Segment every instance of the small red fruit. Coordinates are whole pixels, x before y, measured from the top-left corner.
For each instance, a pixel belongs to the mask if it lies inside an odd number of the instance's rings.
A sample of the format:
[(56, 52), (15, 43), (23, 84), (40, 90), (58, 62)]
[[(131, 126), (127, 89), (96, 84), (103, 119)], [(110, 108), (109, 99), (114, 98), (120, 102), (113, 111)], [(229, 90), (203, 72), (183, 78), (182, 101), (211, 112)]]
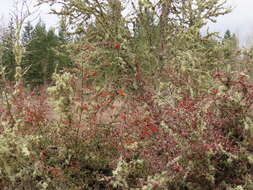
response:
[(120, 44), (115, 44), (114, 48), (120, 50), (121, 48)]
[(218, 92), (218, 90), (214, 88), (214, 89), (211, 90), (211, 95), (216, 95)]
[(119, 94), (120, 96), (124, 96), (125, 95), (123, 90), (119, 90)]
[(84, 105), (80, 106), (80, 109), (83, 110), (87, 110), (88, 108), (88, 106), (87, 105)]

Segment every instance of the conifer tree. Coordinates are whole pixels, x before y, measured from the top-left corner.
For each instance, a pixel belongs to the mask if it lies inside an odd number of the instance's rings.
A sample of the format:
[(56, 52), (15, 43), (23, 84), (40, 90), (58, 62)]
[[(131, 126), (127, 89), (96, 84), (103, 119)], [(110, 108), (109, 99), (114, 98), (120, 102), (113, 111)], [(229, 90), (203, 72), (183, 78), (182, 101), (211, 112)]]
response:
[(7, 28), (3, 31), (1, 42), (2, 48), (2, 59), (1, 57), (2, 62), (2, 66), (5, 67), (5, 73), (6, 79), (12, 81), (14, 80), (15, 70), (15, 59), (13, 51), (13, 47), (14, 31), (14, 26), (12, 18), (9, 23)]
[(25, 29), (23, 33), (23, 38), (24, 44), (26, 48), (26, 52), (23, 58), (22, 63), (23, 67), (29, 68), (26, 73), (25, 78), (27, 84), (31, 84), (33, 86), (50, 83), (52, 74), (57, 66), (61, 69), (68, 66), (71, 62), (68, 56), (66, 51), (63, 46), (64, 44), (68, 43), (65, 34), (64, 35), (60, 29), (59, 36), (58, 36), (53, 28), (47, 30), (45, 25), (42, 21), (38, 21), (40, 22), (33, 28), (31, 27), (29, 23), (25, 26)]

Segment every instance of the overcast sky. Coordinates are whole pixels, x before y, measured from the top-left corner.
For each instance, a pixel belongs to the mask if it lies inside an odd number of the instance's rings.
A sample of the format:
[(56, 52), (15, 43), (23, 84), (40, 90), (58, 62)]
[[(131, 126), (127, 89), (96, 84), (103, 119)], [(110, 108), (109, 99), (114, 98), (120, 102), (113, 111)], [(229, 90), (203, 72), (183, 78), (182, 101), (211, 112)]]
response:
[(217, 23), (211, 24), (209, 25), (210, 31), (217, 31), (223, 33), (228, 29), (239, 36), (241, 41), (241, 45), (246, 46), (253, 44), (253, 0), (227, 0), (228, 4), (232, 6), (234, 10), (230, 14), (219, 17)]
[[(227, 29), (228, 29), (235, 33), (240, 37), (242, 47), (243, 46), (247, 46), (251, 44), (253, 44), (253, 0), (227, 0), (229, 6), (231, 6), (234, 8), (232, 13), (229, 14), (218, 18), (218, 22), (214, 24), (209, 24), (209, 29), (210, 31), (221, 32), (222, 35)], [(8, 22), (10, 11), (12, 9), (14, 0), (0, 0), (0, 15), (4, 17), (5, 22)], [(52, 26), (56, 26), (57, 22), (57, 21), (56, 17), (52, 15), (48, 15), (47, 12), (49, 11), (49, 7), (43, 6), (40, 10), (40, 15), (43, 21), (47, 23), (48, 25)]]
[[(44, 5), (39, 8), (36, 8), (36, 13), (34, 17), (39, 18), (37, 19), (41, 18), (42, 21), (46, 23), (47, 23), (48, 26), (51, 26), (56, 27), (57, 23), (57, 17), (54, 15), (52, 15), (48, 14), (50, 10), (50, 7), (45, 5)], [(13, 9), (13, 5), (15, 0), (0, 0), (0, 16), (2, 17), (1, 21), (4, 20), (4, 24), (7, 24), (9, 20), (11, 13), (11, 12)], [(32, 18), (33, 20), (33, 17)]]

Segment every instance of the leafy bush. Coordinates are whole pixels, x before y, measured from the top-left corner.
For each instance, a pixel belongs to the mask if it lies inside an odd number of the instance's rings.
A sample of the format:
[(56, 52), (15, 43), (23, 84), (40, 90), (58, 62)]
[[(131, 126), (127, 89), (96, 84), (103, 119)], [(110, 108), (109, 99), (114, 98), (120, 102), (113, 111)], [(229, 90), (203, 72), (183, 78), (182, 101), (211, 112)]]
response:
[[(2, 189), (65, 189), (76, 190), (87, 189), (138, 190), (177, 189), (200, 190), (204, 189), (247, 190), (253, 189), (253, 126), (252, 113), (253, 93), (249, 65), (245, 64), (249, 57), (244, 57), (227, 41), (222, 43), (211, 34), (202, 37), (199, 32), (206, 20), (212, 20), (213, 15), (219, 15), (227, 12), (218, 1), (210, 1), (206, 4), (199, 1), (192, 7), (176, 1), (160, 1), (156, 5), (149, 1), (140, 1), (138, 7), (133, 3), (134, 19), (121, 16), (121, 1), (91, 1), (92, 3), (73, 1), (52, 1), (52, 5), (58, 2), (65, 4), (58, 14), (64, 14), (64, 18), (72, 24), (74, 20), (92, 22), (84, 29), (85, 38), (79, 34), (78, 38), (66, 45), (73, 64), (73, 68), (66, 68), (53, 74), (52, 83), (47, 89), (28, 90), (23, 84), (21, 71), (15, 85), (7, 85), (3, 71), (1, 85), (3, 89), (0, 106), (0, 185)], [(189, 19), (189, 11), (200, 16)], [(109, 26), (113, 19), (112, 27), (108, 28), (104, 26), (103, 21)], [(129, 23), (133, 24), (133, 29), (127, 27)], [(23, 70), (19, 64), (19, 71)], [(78, 26), (77, 31), (82, 29)]]

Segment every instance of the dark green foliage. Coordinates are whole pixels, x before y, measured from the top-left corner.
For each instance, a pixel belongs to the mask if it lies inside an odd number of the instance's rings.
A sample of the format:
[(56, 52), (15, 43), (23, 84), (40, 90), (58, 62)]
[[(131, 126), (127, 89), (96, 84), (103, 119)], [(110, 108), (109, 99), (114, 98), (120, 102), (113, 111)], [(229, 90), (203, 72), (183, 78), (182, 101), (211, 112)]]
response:
[(12, 20), (11, 20), (8, 26), (8, 27), (4, 32), (2, 36), (1, 43), (3, 49), (2, 56), (2, 65), (6, 68), (5, 71), (6, 71), (5, 76), (7, 80), (12, 80), (14, 79), (15, 69), (15, 58), (13, 52), (13, 41), (12, 41), (14, 37), (14, 28)]
[(26, 26), (25, 25), (24, 30), (22, 38), (22, 43), (25, 47), (26, 46), (29, 44), (33, 37), (33, 32), (34, 28), (30, 22), (28, 22)]
[(230, 30), (227, 30), (224, 35), (224, 40), (227, 40), (231, 38), (232, 36)]
[[(56, 68), (60, 70), (66, 67), (70, 67), (72, 65), (66, 48), (66, 44), (71, 42), (71, 37), (66, 34), (68, 28), (62, 23), (61, 23), (58, 35), (53, 28), (47, 30), (44, 23), (40, 22), (34, 27), (29, 21), (24, 27), (21, 42), (25, 49), (24, 56), (22, 60), (22, 65), (25, 82), (31, 86), (35, 86), (43, 84), (47, 84), (51, 82), (52, 73), (54, 73)], [(16, 65), (15, 61), (15, 57), (13, 51), (13, 47), (15, 36), (15, 32), (14, 27), (12, 19), (7, 29), (3, 32), (1, 40), (1, 48), (2, 54), (1, 63), (5, 68), (5, 76), (7, 80), (12, 81), (14, 80), (15, 70)]]
[(25, 75), (25, 80), (27, 84), (34, 85), (46, 84), (50, 83), (52, 74), (55, 70), (57, 66), (61, 68), (62, 66), (66, 66), (71, 61), (67, 56), (63, 55), (59, 55), (58, 51), (60, 44), (66, 43), (62, 33), (58, 36), (55, 33), (54, 29), (47, 30), (45, 24), (40, 22), (33, 28), (28, 24), (25, 28), (23, 35), (23, 40), (26, 50), (23, 60), (23, 67), (28, 69)]

